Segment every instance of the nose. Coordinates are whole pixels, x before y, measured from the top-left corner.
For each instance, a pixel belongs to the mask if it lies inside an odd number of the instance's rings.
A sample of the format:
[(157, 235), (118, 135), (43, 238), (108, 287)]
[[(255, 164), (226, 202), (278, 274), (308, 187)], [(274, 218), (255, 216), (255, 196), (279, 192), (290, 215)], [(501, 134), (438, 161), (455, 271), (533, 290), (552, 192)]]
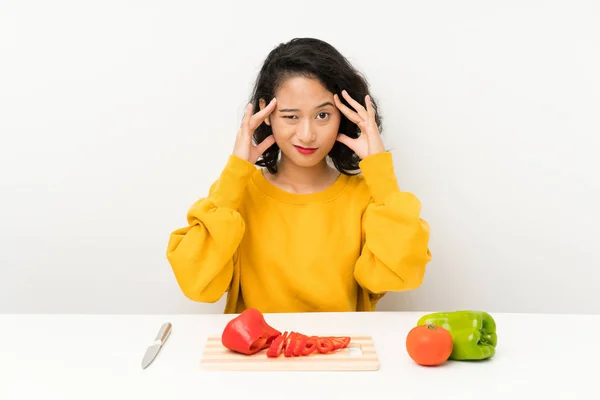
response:
[(297, 129), (296, 134), (297, 138), (304, 144), (309, 144), (315, 141), (316, 135), (310, 124), (310, 121), (304, 121), (297, 125)]

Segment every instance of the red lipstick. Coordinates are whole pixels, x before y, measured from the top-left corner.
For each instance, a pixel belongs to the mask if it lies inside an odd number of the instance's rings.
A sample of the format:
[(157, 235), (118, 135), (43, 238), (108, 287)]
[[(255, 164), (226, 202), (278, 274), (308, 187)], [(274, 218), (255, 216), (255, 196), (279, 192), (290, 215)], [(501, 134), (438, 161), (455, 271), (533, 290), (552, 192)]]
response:
[(311, 154), (313, 153), (318, 149), (314, 148), (306, 148), (299, 146), (295, 146), (296, 149), (302, 154)]

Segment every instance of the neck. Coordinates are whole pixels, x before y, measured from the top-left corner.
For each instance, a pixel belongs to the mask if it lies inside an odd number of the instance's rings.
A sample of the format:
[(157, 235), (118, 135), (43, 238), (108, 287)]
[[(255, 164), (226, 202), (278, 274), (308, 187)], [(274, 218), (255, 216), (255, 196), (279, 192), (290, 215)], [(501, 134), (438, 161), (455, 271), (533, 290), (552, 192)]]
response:
[(302, 167), (293, 163), (283, 155), (278, 166), (278, 171), (276, 175), (271, 177), (273, 182), (278, 184), (282, 188), (290, 192), (301, 193), (310, 193), (323, 190), (330, 186), (337, 177), (337, 171), (332, 170), (327, 164), (325, 159), (320, 163), (311, 167)]

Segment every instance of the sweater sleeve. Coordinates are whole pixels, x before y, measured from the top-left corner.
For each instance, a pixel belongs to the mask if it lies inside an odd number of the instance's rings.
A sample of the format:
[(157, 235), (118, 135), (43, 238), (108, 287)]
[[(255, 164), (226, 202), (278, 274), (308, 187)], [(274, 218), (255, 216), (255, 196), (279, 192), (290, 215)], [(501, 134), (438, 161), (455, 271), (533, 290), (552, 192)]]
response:
[(233, 274), (236, 253), (245, 231), (245, 223), (238, 210), (242, 202), (246, 186), (256, 168), (253, 164), (234, 155), (231, 155), (218, 180), (211, 186), (208, 196), (200, 199), (193, 204), (187, 214), (188, 225), (172, 232), (169, 239), (166, 254), (180, 289), (190, 299), (201, 302), (217, 302), (229, 288)]
[(420, 202), (413, 194), (400, 191), (394, 171), (391, 153), (383, 152), (362, 159), (360, 166), (366, 183), (371, 193), (371, 201), (364, 214), (362, 224), (363, 246), (361, 254), (355, 266), (354, 274), (358, 284), (370, 293), (375, 299), (389, 291), (403, 291), (415, 289), (421, 285), (427, 264), (431, 259), (431, 253), (429, 249), (430, 228), (427, 222), (420, 218), (421, 206)]

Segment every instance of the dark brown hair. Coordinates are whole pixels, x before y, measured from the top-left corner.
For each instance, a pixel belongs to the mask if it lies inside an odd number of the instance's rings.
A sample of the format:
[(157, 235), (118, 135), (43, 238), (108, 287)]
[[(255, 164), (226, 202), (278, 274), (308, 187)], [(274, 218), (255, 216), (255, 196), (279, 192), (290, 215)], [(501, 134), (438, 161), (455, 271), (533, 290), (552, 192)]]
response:
[[(352, 66), (350, 62), (337, 50), (331, 45), (321, 40), (312, 38), (295, 38), (274, 48), (266, 58), (256, 80), (250, 100), (255, 110), (259, 110), (259, 100), (263, 99), (269, 103), (284, 80), (291, 77), (300, 76), (316, 79), (328, 90), (333, 93), (337, 93), (339, 98), (344, 104), (353, 109), (340, 94), (344, 88), (350, 96), (365, 107), (365, 97), (369, 92), (367, 79)], [(349, 175), (356, 173), (360, 159), (350, 148), (340, 142), (336, 142), (328, 155), (337, 169), (342, 173)], [(280, 149), (275, 143), (265, 151), (261, 157), (257, 160), (256, 165), (265, 167), (273, 174), (277, 172), (277, 165)], [(342, 112), (339, 131), (353, 138), (357, 138), (360, 133), (358, 126), (349, 120)], [(263, 122), (255, 131), (253, 137), (255, 143), (259, 143), (272, 134), (272, 128)], [(371, 95), (371, 100), (375, 111), (376, 121), (381, 133), (381, 116), (375, 101)]]

